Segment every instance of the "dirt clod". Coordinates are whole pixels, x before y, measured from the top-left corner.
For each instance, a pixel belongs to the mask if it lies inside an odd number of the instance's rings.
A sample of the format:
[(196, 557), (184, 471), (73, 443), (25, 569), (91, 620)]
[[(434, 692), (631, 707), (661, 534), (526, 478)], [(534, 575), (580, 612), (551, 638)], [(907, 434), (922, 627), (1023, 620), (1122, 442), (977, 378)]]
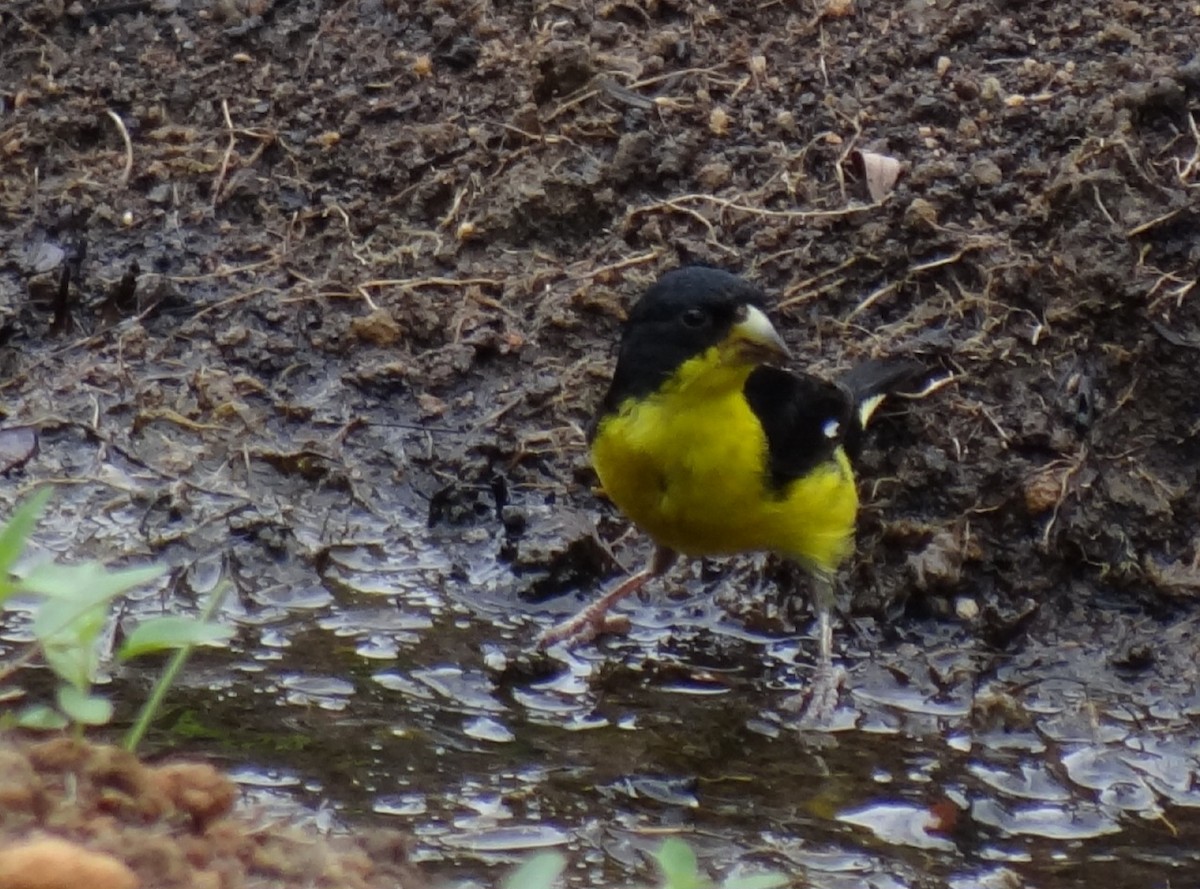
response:
[(81, 845), (58, 838), (47, 837), (10, 846), (0, 850), (0, 889), (133, 889), (142, 884), (132, 870), (114, 856), (89, 850)]
[(391, 312), (385, 309), (376, 309), (366, 316), (354, 319), (351, 324), (353, 333), (362, 340), (378, 346), (390, 346), (399, 341), (403, 334), (403, 330)]
[(406, 857), (407, 839), (396, 833), (386, 843), (376, 835), (369, 847), (387, 851), (372, 855), (364, 838), (314, 839), (308, 832), (272, 826), (268, 831), (250, 815), (234, 811), (237, 787), (213, 766), (202, 763), (147, 764), (122, 749), (63, 738), (30, 745), (6, 742), (0, 748), (0, 889), (134, 889), (140, 885), (168, 889), (267, 887), (281, 884), (359, 889), (420, 887), (425, 884)]

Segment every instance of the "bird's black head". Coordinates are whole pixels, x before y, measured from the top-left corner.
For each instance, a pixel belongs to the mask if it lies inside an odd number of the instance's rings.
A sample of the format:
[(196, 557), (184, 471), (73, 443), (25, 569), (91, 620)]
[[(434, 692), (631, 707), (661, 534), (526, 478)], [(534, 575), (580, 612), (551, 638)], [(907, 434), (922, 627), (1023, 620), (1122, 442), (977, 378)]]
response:
[(635, 303), (625, 324), (615, 374), (602, 408), (603, 412), (613, 411), (628, 398), (645, 396), (658, 390), (680, 366), (715, 346), (730, 345), (729, 358), (752, 366), (786, 355), (786, 349), (764, 313), (765, 297), (758, 288), (730, 272), (692, 265), (666, 273)]

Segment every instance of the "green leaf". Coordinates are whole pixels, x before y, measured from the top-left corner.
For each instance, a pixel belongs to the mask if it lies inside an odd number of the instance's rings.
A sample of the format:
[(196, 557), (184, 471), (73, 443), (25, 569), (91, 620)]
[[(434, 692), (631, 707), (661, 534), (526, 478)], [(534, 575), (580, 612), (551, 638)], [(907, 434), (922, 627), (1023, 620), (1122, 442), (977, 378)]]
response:
[(664, 841), (655, 857), (665, 879), (663, 889), (701, 889), (711, 883), (700, 874), (696, 857), (690, 846), (683, 839), (672, 837)]
[(36, 704), (23, 709), (17, 719), (17, 723), (20, 727), (33, 730), (48, 731), (57, 731), (66, 727), (69, 723), (66, 717), (53, 708), (43, 704)]
[(551, 851), (541, 853), (526, 861), (502, 883), (502, 889), (552, 889), (566, 865), (566, 859), (561, 853)]
[(97, 664), (95, 643), (108, 618), (113, 599), (124, 591), (160, 574), (163, 569), (157, 566), (109, 573), (94, 562), (81, 565), (69, 566), (49, 564), (38, 567), (22, 584), (23, 588), (45, 595), (34, 616), (31, 629), (44, 651), (48, 663), (60, 677), (82, 690), (91, 684)]
[(768, 872), (759, 874), (747, 875), (729, 879), (721, 884), (721, 889), (777, 889), (791, 884), (792, 880), (789, 876), (776, 872)]
[(78, 690), (83, 691), (89, 688), (94, 680), (98, 665), (95, 642), (61, 641), (48, 642), (42, 642), (44, 658), (55, 674), (62, 680)]
[(135, 628), (119, 649), (118, 658), (123, 661), (145, 654), (197, 645), (226, 643), (231, 639), (234, 633), (232, 628), (190, 617), (166, 616), (144, 621)]
[[(161, 707), (167, 693), (185, 664), (192, 650), (190, 646), (177, 650), (169, 659), (161, 675), (143, 704), (134, 723), (126, 734), (123, 744), (126, 750), (134, 752)], [(226, 593), (232, 585), (226, 581), (221, 581), (212, 588), (200, 613), (200, 622), (209, 623), (220, 607)]]
[(9, 580), (12, 568), (23, 551), (35, 525), (53, 492), (52, 487), (46, 486), (36, 492), (17, 508), (6, 524), (0, 530), (0, 603), (6, 600), (19, 586)]
[(113, 706), (107, 698), (90, 694), (70, 685), (59, 686), (56, 698), (59, 707), (67, 717), (76, 723), (86, 725), (105, 725), (113, 718)]
[(42, 601), (34, 615), (31, 630), (40, 644), (47, 650), (86, 649), (90, 651), (107, 619), (110, 605), (107, 599), (96, 600), (94, 596), (82, 596), (77, 600), (46, 599)]
[(159, 576), (165, 571), (165, 567), (156, 565), (112, 571), (95, 562), (87, 562), (77, 565), (62, 565), (51, 563), (40, 565), (21, 581), (21, 589), (49, 597), (75, 600), (85, 595), (92, 601), (111, 601), (118, 596)]

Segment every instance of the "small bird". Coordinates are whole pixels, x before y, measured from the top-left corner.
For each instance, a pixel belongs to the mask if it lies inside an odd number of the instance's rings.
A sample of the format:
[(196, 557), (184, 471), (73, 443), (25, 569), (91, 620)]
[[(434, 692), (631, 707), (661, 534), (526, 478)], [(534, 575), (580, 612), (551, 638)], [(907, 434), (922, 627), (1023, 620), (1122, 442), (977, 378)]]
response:
[(789, 350), (766, 314), (763, 291), (736, 275), (714, 268), (691, 266), (665, 273), (634, 305), (625, 324), (615, 372), (591, 433), (591, 458), (605, 495), (657, 545), (651, 563), (570, 619), (541, 635), (539, 647), (586, 642), (606, 629), (609, 608), (670, 567), (678, 554), (695, 557), (766, 551), (797, 561), (812, 576), (820, 656), (807, 710), (818, 717), (836, 709), (839, 681), (832, 665), (833, 577), (852, 549), (858, 498), (851, 462), (858, 453), (865, 424), (887, 394), (912, 383), (921, 370), (910, 361), (869, 361), (833, 382), (778, 367), (790, 359)]

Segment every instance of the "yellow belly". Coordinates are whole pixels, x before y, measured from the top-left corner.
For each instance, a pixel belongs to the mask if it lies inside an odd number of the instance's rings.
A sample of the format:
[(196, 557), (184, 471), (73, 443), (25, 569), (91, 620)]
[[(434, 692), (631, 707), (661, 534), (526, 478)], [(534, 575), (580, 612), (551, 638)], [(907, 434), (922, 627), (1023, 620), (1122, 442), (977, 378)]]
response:
[(690, 398), (677, 391), (629, 401), (601, 421), (592, 445), (592, 460), (606, 494), (630, 519), (659, 544), (691, 556), (716, 555), (750, 551), (771, 551), (799, 560), (811, 568), (831, 573), (851, 550), (858, 498), (848, 458), (839, 448), (833, 459), (781, 490), (771, 489), (764, 469), (768, 443), (760, 425), (738, 388), (722, 394), (709, 392)]

